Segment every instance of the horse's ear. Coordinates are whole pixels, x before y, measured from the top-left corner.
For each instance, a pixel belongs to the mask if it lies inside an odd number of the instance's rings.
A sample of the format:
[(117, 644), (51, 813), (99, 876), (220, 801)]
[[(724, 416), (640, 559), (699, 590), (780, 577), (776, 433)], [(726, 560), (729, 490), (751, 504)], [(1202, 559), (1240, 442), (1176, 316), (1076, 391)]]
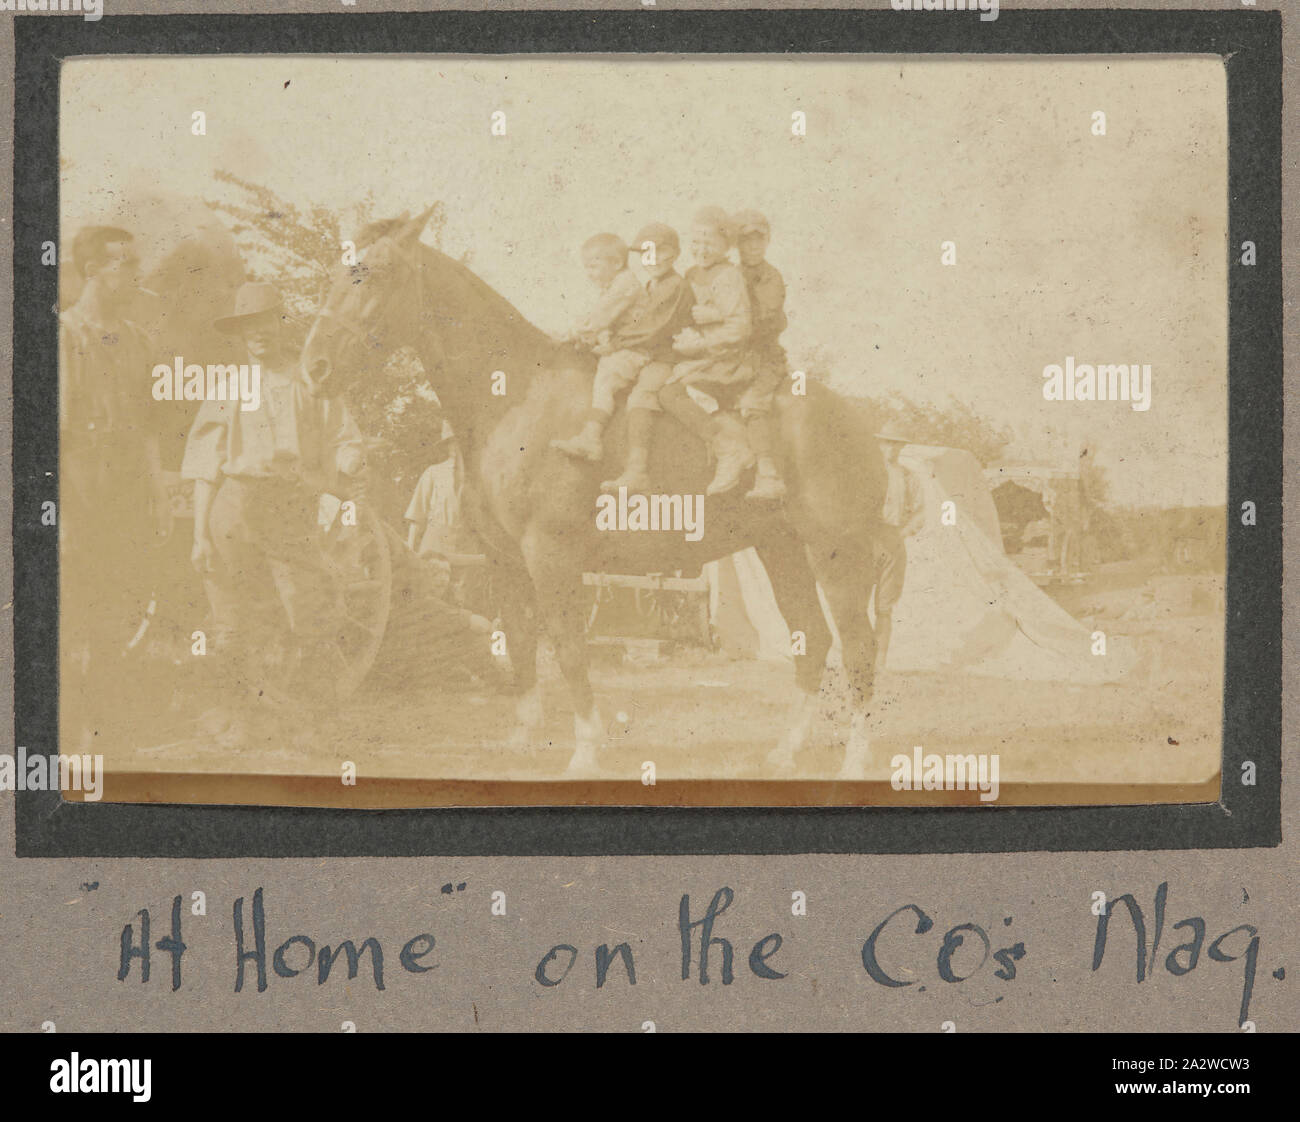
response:
[(358, 250), (366, 248), (383, 237), (397, 234), (410, 220), (410, 212), (408, 210), (393, 218), (372, 220), (364, 225), (352, 239)]
[(436, 210), (439, 204), (435, 203), (405, 223), (399, 231), (394, 235), (398, 241), (413, 242), (419, 238), (432, 215)]

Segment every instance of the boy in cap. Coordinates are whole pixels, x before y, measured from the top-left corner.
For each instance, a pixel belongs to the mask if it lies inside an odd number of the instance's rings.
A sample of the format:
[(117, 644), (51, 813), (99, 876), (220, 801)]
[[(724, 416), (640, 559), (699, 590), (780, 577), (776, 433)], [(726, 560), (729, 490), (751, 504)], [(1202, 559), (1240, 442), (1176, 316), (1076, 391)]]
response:
[(674, 266), (681, 250), (678, 235), (671, 227), (658, 222), (648, 224), (636, 235), (632, 252), (640, 252), (649, 274), (639, 312), (619, 334), (623, 350), (600, 360), (603, 368), (606, 362), (621, 361), (623, 372), (637, 371), (628, 399), (628, 460), (622, 476), (602, 483), (602, 489), (613, 492), (624, 486), (630, 493), (647, 492), (652, 486), (648, 470), (649, 444), (656, 414), (662, 411), (658, 394), (673, 372), (673, 338), (692, 322), (693, 291)]
[(672, 341), (678, 359), (670, 378), (660, 393), (660, 405), (708, 445), (716, 462), (715, 476), (705, 492), (711, 496), (732, 490), (755, 461), (740, 423), (720, 410), (711, 416), (689, 396), (688, 388), (695, 385), (709, 394), (742, 388), (752, 380), (754, 369), (747, 355), (752, 329), (749, 295), (741, 270), (728, 259), (728, 252), (735, 243), (735, 225), (720, 207), (705, 207), (695, 215), (692, 227), (692, 253), (696, 263), (685, 276), (696, 300), (692, 310), (694, 325), (681, 331)]
[(628, 248), (617, 235), (605, 233), (592, 236), (582, 246), (583, 265), (588, 277), (601, 292), (596, 306), (564, 340), (592, 350), (599, 358), (590, 407), (584, 417), (582, 430), (574, 437), (552, 441), (551, 446), (575, 458), (596, 462), (603, 458), (602, 435), (615, 409), (614, 394), (634, 381), (645, 363), (639, 355), (624, 349), (620, 333), (638, 314), (644, 295), (640, 283), (627, 264)]
[(776, 427), (772, 412), (773, 399), (777, 388), (788, 374), (788, 359), (779, 339), (787, 324), (784, 308), (785, 286), (780, 272), (764, 259), (771, 235), (767, 217), (755, 210), (744, 210), (733, 217), (738, 233), (738, 254), (750, 299), (753, 322), (752, 357), (756, 370), (753, 380), (740, 394), (737, 407), (745, 423), (750, 445), (758, 462), (755, 484), (745, 498), (760, 501), (779, 501), (785, 497), (786, 490), (778, 460)]
[[(267, 630), (278, 600), (297, 643), (289, 652), (288, 681), (307, 655), (327, 655), (330, 630), (338, 616), (335, 590), (321, 568), (316, 538), (320, 493), (338, 490), (340, 476), (356, 479), (364, 468), (362, 433), (342, 402), (314, 397), (307, 381), (299, 376), (284, 330), (285, 313), (279, 292), (269, 284), (244, 284), (237, 293), (234, 314), (214, 321), (217, 330), (241, 337), (249, 358), (261, 367), (260, 407), (246, 412), (239, 401), (204, 400), (187, 441), (181, 477), (194, 480), (195, 523), (192, 562), (204, 579), (214, 618), (214, 643), (225, 662), (232, 697), (248, 696), (263, 681), (252, 665), (255, 653), (272, 645)], [(328, 698), (328, 685), (320, 680), (313, 691)], [(324, 668), (307, 664), (308, 672)]]

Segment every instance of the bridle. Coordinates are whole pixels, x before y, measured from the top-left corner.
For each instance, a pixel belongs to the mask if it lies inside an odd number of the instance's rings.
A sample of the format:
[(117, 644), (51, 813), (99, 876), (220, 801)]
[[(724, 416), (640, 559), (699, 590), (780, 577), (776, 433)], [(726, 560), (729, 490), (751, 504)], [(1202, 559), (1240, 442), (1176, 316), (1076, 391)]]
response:
[[(390, 246), (397, 258), (405, 264), (414, 277), (414, 298), (417, 315), (424, 305), (424, 284), (423, 269), (414, 255), (406, 253), (397, 241), (390, 239)], [(355, 322), (349, 317), (325, 305), (317, 311), (317, 318), (331, 321), (360, 344), (364, 344), (372, 333)], [(424, 331), (422, 324), (418, 330)]]
[[(471, 530), (490, 551), (516, 565), (519, 558), (518, 544), (508, 537), (503, 542), (495, 540), (498, 528), (484, 508), (483, 500), (472, 482), (471, 474), (467, 471), (463, 476), (461, 491), (466, 500), (462, 509)], [(429, 332), (419, 316), (424, 307), (424, 270), (415, 256), (404, 251), (396, 240), (390, 242), (393, 251), (414, 276), (414, 297), (417, 314), (417, 328), (427, 346), (438, 355), (438, 363), (445, 369), (449, 366), (440, 335)], [(330, 319), (357, 342), (364, 345), (371, 333), (341, 313), (326, 307), (317, 312), (318, 319)]]

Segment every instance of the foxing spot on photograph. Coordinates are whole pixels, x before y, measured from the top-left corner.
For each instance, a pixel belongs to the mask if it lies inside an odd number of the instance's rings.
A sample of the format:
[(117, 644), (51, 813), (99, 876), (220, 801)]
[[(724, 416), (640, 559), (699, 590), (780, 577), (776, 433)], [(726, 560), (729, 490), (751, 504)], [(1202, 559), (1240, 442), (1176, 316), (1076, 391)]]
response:
[(1227, 452), (1227, 103), (1222, 61), (1194, 57), (617, 56), (613, 57), (100, 57), (63, 63), (60, 124), (60, 751), (102, 757), (105, 800), (380, 806), (534, 804), (999, 806), (1213, 801), (1218, 795), (1222, 723)]

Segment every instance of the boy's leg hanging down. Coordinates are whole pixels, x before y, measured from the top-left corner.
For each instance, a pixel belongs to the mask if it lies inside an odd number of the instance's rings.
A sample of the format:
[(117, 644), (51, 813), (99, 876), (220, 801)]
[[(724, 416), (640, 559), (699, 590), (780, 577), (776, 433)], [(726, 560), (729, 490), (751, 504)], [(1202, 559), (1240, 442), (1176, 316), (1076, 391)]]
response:
[(754, 486), (746, 495), (746, 499), (756, 501), (779, 501), (785, 498), (787, 492), (781, 469), (777, 425), (772, 410), (773, 399), (781, 377), (779, 369), (769, 364), (762, 366), (754, 380), (742, 393), (738, 402), (738, 407), (745, 422), (750, 445), (757, 458), (758, 467)]
[(775, 421), (771, 412), (746, 416), (746, 428), (750, 445), (756, 456), (758, 465), (754, 487), (746, 494), (746, 499), (757, 501), (779, 501), (785, 498), (787, 491), (779, 465)]
[(625, 469), (619, 477), (602, 482), (602, 491), (615, 492), (625, 487), (628, 493), (648, 493), (653, 485), (649, 475), (649, 443), (653, 430), (656, 412), (645, 408), (635, 407), (628, 409), (628, 454)]
[(603, 459), (603, 432), (613, 413), (592, 406), (584, 415), (583, 427), (576, 436), (570, 438), (551, 440), (551, 446), (569, 456), (595, 463)]
[(716, 461), (715, 477), (705, 491), (709, 495), (717, 495), (731, 490), (738, 485), (743, 475), (754, 463), (754, 456), (743, 436), (743, 430), (732, 417), (712, 416), (691, 399), (683, 382), (675, 382), (664, 387), (659, 396), (660, 403), (665, 411), (677, 418), (686, 428), (707, 443)]
[(603, 433), (615, 409), (615, 396), (635, 382), (648, 358), (635, 352), (624, 350), (600, 357), (593, 383), (591, 407), (584, 416), (582, 430), (572, 438), (552, 440), (551, 446), (567, 455), (595, 463), (604, 458)]
[(608, 492), (617, 492), (620, 487), (625, 487), (629, 493), (647, 493), (654, 487), (649, 474), (649, 446), (653, 432), (656, 414), (662, 411), (658, 395), (673, 370), (668, 363), (650, 362), (641, 371), (627, 399), (628, 417), (628, 454), (625, 470), (619, 478), (602, 482), (602, 489)]

